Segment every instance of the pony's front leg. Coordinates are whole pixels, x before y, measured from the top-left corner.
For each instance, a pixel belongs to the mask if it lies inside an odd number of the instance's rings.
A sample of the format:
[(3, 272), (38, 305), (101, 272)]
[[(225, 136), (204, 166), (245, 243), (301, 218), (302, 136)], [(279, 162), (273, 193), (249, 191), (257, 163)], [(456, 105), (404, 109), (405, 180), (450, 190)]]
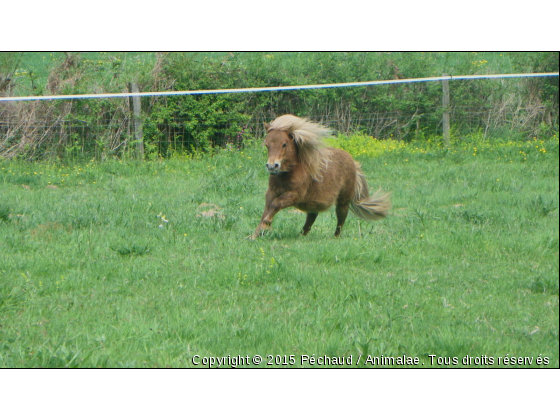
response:
[(260, 222), (255, 232), (250, 238), (255, 239), (262, 234), (264, 230), (270, 229), (270, 226), (274, 217), (279, 211), (283, 209), (291, 206), (295, 204), (297, 196), (297, 194), (293, 192), (288, 192), (276, 197), (272, 197), (267, 191), (267, 197), (264, 211)]

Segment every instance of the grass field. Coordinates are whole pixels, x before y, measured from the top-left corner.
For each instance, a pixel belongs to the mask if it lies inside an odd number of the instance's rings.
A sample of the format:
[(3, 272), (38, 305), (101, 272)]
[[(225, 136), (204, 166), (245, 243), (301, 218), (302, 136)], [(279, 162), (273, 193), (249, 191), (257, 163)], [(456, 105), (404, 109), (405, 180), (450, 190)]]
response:
[(116, 161), (64, 164), (0, 160), (0, 367), (180, 367), (203, 366), (204, 357), (231, 357), (225, 365), (236, 364), (235, 356), (263, 358), (262, 367), (270, 361), (295, 365), (315, 366), (326, 361), (325, 357), (351, 357), (363, 367), (368, 357), (418, 357), (419, 366), (464, 366), (463, 357), (473, 356), (470, 366), (512, 367), (509, 357), (526, 357), (524, 367), (559, 367), (558, 252), (558, 136), (550, 140), (519, 143), (505, 141), (460, 143), (448, 151), (436, 145), (419, 145), (359, 138), (335, 139), (332, 143), (348, 148), (362, 164), (372, 189), (380, 186), (393, 192), (393, 211), (388, 219), (370, 224), (350, 216), (340, 239), (334, 239), (335, 212), (321, 214), (308, 237), (298, 236), (305, 216), (285, 209), (275, 218), (272, 233), (253, 242), (244, 239), (253, 232), (261, 216), (267, 181), (264, 150), (260, 146), (218, 151), (211, 156), (148, 162)]

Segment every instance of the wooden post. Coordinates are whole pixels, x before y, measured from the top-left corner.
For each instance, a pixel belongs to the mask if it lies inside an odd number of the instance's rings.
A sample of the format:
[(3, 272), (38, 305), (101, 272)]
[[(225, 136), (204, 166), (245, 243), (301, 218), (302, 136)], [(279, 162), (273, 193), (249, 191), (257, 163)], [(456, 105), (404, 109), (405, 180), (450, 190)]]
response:
[[(449, 105), (450, 101), (449, 90), (449, 83), (447, 79), (442, 80), (443, 90), (443, 137), (445, 146), (448, 147), (450, 146), (450, 128)], [(443, 76), (447, 76), (445, 73)]]
[[(132, 99), (133, 111), (134, 133), (134, 138), (137, 143), (137, 148), (136, 153), (138, 158), (142, 160), (144, 156), (144, 149), (143, 136), (141, 116), (141, 110), (140, 97), (134, 96)], [(130, 83), (130, 89), (131, 93), (139, 93), (139, 88), (137, 83)]]

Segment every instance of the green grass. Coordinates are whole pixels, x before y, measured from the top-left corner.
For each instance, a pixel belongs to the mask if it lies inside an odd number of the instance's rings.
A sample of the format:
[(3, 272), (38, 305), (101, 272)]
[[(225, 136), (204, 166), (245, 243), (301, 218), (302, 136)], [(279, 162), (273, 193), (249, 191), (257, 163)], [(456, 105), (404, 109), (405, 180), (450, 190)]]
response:
[[(434, 75), (471, 73), (472, 71), (494, 73), (513, 73), (517, 71), (534, 71), (537, 64), (543, 65), (543, 53), (458, 52), (436, 53), (360, 53), (352, 55), (362, 57), (356, 61), (356, 66), (374, 67), (378, 61), (390, 60), (397, 63), (407, 74), (418, 74), (414, 77)], [(102, 87), (116, 93), (124, 88), (128, 82), (138, 81), (151, 72), (156, 62), (156, 52), (74, 52), (69, 54), (77, 58), (80, 63), (81, 75), (88, 74), (91, 81), (88, 85), (90, 89)], [(19, 95), (28, 95), (45, 94), (44, 90), (51, 72), (67, 58), (66, 52), (11, 52), (4, 55), (4, 72), (14, 72), (12, 77), (17, 84), (13, 93)], [(282, 69), (287, 75), (298, 69), (293, 77), (300, 77), (302, 66), (316, 67), (320, 63), (337, 58), (345, 60), (346, 53), (248, 52), (239, 52), (234, 54), (251, 77), (262, 71), (263, 61), (275, 60), (275, 68)], [(211, 52), (193, 52), (188, 54), (192, 62), (201, 62), (206, 59), (215, 60), (224, 60), (231, 54)], [(362, 76), (362, 70), (353, 68), (348, 76), (339, 74), (335, 77), (349, 77), (349, 81)], [(304, 78), (300, 83), (308, 83)], [(427, 69), (431, 69), (427, 75)]]
[[(102, 85), (119, 91), (127, 83), (138, 79), (146, 67), (153, 67), (156, 60), (156, 54), (144, 52), (82, 52), (80, 53), (69, 53), (79, 58), (82, 71), (91, 75), (97, 86)], [(18, 64), (13, 77), (16, 83), (15, 94), (20, 95), (28, 95), (47, 94), (44, 90), (51, 72), (65, 60), (66, 56), (64, 52), (24, 52), (20, 53), (11, 53), (12, 61)], [(5, 70), (14, 71), (12, 67)]]
[(474, 356), (503, 357), (533, 357), (533, 368), (539, 355), (548, 358), (548, 367), (559, 367), (558, 284), (558, 138), (527, 143), (498, 142), (476, 145), (465, 143), (447, 151), (435, 145), (394, 148), (391, 142), (361, 142), (358, 154), (372, 189), (380, 186), (393, 191), (394, 210), (388, 219), (370, 224), (350, 216), (340, 239), (334, 239), (335, 212), (321, 214), (308, 237), (298, 236), (305, 216), (284, 209), (274, 220), (272, 233), (253, 242), (243, 239), (253, 232), (262, 213), (266, 183), (264, 150), (253, 146), (241, 152), (222, 150), (212, 156), (151, 162), (115, 161), (66, 164), (0, 161), (0, 367), (193, 367), (193, 357), (262, 356), (267, 361), (267, 355), (295, 355), (295, 366), (300, 365), (301, 355), (358, 357), (408, 355), (431, 367), (431, 355), (448, 358)]

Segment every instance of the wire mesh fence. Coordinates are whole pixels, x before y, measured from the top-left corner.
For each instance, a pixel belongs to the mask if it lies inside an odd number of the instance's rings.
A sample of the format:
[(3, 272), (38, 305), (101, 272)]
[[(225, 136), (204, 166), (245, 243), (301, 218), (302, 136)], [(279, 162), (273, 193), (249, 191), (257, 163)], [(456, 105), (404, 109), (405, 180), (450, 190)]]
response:
[[(340, 96), (331, 95), (323, 102), (309, 100), (310, 95), (267, 93), (271, 99), (265, 106), (246, 96), (243, 100), (219, 99), (215, 96), (206, 99), (176, 97), (171, 101), (164, 98), (142, 98), (143, 142), (145, 153), (166, 157), (178, 151), (187, 152), (225, 146), (240, 148), (250, 139), (258, 139), (264, 135), (264, 124), (285, 113), (294, 113), (294, 109), (301, 111), (298, 115), (323, 123), (339, 134), (361, 133), (378, 139), (391, 138), (404, 141), (419, 140), (442, 135), (442, 116), (444, 111), (439, 94), (424, 95), (420, 91), (415, 100), (403, 100), (409, 88), (404, 84), (381, 91)], [(2, 103), (0, 109), (0, 156), (4, 158), (24, 157), (30, 159), (77, 157), (100, 159), (132, 152), (136, 146), (132, 107), (129, 98), (101, 99), (61, 100), (35, 102)], [(477, 92), (477, 97), (467, 95), (460, 88), (469, 85), (455, 85), (451, 88), (462, 93), (452, 98), (449, 112), (452, 130), (455, 137), (477, 132), (487, 137), (510, 135), (527, 138), (558, 131), (558, 97), (544, 104), (536, 93), (529, 101), (526, 96), (516, 94), (520, 89), (530, 90), (532, 81), (500, 82), (493, 81), (486, 97)], [(199, 107), (189, 106), (193, 114), (180, 108), (187, 100)], [(213, 106), (218, 100), (222, 101), (219, 108)], [(498, 87), (502, 91), (498, 97), (495, 93)], [(364, 107), (366, 93), (370, 96)]]

